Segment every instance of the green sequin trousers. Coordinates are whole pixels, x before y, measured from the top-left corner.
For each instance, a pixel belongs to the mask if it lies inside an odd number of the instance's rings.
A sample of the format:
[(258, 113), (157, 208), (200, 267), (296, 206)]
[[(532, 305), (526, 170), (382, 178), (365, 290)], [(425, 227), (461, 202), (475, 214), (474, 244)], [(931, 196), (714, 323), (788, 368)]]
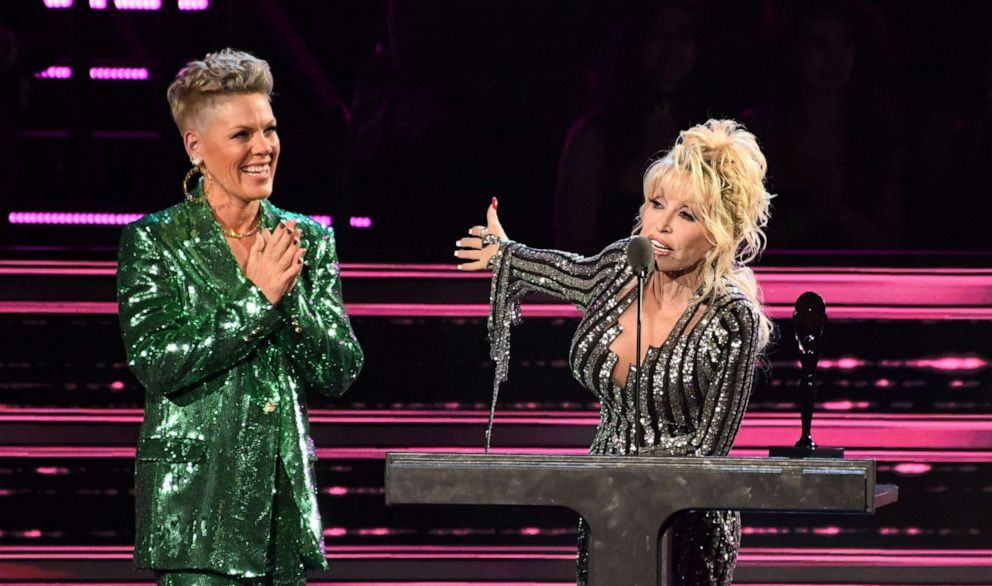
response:
[(248, 578), (201, 571), (173, 571), (157, 573), (157, 586), (302, 586), (306, 584), (306, 569), (301, 554), (301, 543), (310, 538), (302, 526), (304, 519), (294, 501), (292, 489), (280, 458), (277, 463), (276, 493), (273, 503), (272, 527), (267, 555), (269, 571), (265, 576)]

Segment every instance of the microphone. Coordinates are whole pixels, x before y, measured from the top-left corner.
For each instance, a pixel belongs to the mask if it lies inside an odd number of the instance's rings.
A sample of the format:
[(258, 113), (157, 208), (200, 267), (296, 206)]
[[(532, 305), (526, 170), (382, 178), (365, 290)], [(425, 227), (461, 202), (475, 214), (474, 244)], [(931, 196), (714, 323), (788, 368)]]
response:
[(628, 262), (634, 272), (640, 279), (644, 279), (650, 274), (654, 267), (654, 253), (652, 244), (648, 238), (641, 236), (636, 236), (628, 244), (626, 248), (626, 254)]
[(644, 282), (654, 267), (654, 252), (650, 240), (641, 236), (636, 236), (627, 244), (626, 253), (628, 263), (637, 277), (637, 282), (638, 291), (636, 311), (635, 373), (634, 422), (634, 452), (638, 452), (643, 442), (643, 426), (641, 408), (641, 369), (642, 310)]

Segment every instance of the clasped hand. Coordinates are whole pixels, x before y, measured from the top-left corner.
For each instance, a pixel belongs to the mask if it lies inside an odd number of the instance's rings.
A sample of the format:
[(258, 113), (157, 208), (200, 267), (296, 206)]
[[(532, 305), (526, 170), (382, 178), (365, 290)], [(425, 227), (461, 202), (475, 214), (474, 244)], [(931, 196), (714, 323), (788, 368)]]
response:
[(303, 260), (306, 250), (301, 247), (301, 239), (302, 231), (296, 229), (297, 221), (281, 221), (273, 231), (262, 229), (250, 249), (245, 268), (245, 276), (259, 288), (273, 306), (293, 289), (304, 265)]

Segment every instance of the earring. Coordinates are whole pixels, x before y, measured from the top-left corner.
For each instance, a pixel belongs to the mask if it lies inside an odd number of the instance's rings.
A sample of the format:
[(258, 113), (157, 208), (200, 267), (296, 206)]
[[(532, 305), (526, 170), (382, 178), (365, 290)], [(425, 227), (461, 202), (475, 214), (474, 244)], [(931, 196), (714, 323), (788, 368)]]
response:
[(188, 185), (191, 179), (198, 173), (203, 174), (201, 169), (202, 161), (199, 159), (191, 157), (190, 161), (192, 165), (192, 167), (185, 176), (182, 182), (182, 189), (187, 201), (194, 203), (202, 202), (203, 196), (198, 196), (190, 192)]

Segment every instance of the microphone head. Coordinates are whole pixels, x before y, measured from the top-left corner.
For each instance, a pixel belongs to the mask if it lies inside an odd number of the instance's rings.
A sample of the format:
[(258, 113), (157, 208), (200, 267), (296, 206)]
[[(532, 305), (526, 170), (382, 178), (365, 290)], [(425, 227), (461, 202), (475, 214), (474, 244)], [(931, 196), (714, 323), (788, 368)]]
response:
[(822, 298), (815, 292), (808, 291), (802, 294), (797, 300), (795, 307), (793, 318), (797, 335), (819, 335), (827, 319), (825, 304)]
[(640, 235), (631, 239), (626, 248), (626, 254), (628, 263), (633, 270), (635, 274), (644, 279), (654, 269), (654, 254), (653, 247), (649, 239)]

